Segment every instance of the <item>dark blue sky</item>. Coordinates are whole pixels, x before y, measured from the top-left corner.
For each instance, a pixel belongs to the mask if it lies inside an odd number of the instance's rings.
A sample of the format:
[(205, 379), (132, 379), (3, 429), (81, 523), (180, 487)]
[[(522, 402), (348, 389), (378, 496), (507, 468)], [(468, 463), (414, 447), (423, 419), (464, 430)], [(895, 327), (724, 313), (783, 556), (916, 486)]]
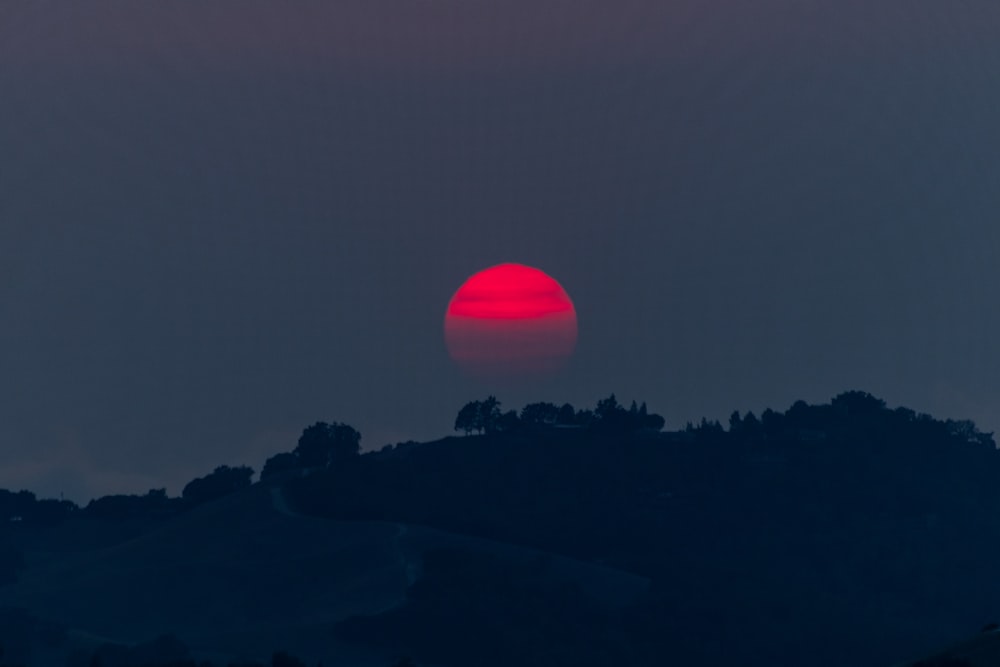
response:
[(559, 280), (577, 304), (581, 336), (572, 366), (549, 385), (499, 392), (508, 408), (543, 399), (588, 406), (609, 393), (647, 401), (674, 429), (703, 415), (724, 420), (731, 410), (784, 409), (798, 398), (818, 402), (853, 387), (940, 417), (971, 417), (988, 430), (1000, 428), (1000, 348), (996, 343), (1000, 237), (1000, 8), (994, 0), (796, 0), (659, 2), (400, 0), (288, 3), (244, 1), (147, 3), (94, 1), (86, 3), (5, 3), (0, 11), (0, 485), (85, 500), (95, 494), (179, 486), (221, 463), (254, 465), (292, 445), (302, 427), (317, 420), (345, 420), (362, 430), (364, 447), (447, 434), (460, 405), (489, 391), (455, 371), (442, 344), (442, 320), (449, 296), (472, 272), (508, 260), (540, 267)]

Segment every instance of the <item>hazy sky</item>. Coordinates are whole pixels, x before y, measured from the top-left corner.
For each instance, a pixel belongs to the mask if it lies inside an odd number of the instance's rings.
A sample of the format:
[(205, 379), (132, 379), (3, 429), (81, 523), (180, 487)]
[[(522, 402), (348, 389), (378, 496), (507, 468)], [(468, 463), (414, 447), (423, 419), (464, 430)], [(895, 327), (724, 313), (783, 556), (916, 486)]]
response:
[(343, 420), (362, 430), (364, 447), (448, 434), (460, 405), (492, 390), (462, 377), (448, 358), (441, 329), (448, 298), (467, 276), (494, 263), (516, 261), (541, 268), (560, 281), (576, 304), (580, 328), (577, 352), (569, 369), (546, 385), (497, 393), (507, 408), (540, 399), (589, 406), (609, 393), (644, 400), (675, 429), (704, 415), (724, 420), (731, 410), (785, 409), (798, 398), (817, 403), (853, 387), (940, 417), (973, 418), (986, 430), (1000, 429), (1000, 262), (1000, 4), (993, 0), (628, 0), (350, 0), (323, 2), (88, 1), (0, 3), (0, 485), (85, 501), (94, 494), (170, 489), (223, 463), (261, 466), (266, 456), (292, 448), (301, 429), (316, 420)]

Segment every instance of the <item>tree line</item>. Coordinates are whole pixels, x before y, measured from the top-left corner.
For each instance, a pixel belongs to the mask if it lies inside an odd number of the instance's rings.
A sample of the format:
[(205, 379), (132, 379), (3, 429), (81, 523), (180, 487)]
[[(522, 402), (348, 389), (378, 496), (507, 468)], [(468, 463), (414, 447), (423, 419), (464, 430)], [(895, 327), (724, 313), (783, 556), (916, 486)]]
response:
[(543, 427), (580, 428), (613, 431), (636, 431), (659, 432), (666, 423), (661, 415), (648, 412), (645, 401), (638, 405), (634, 400), (628, 409), (618, 403), (614, 393), (608, 397), (598, 401), (595, 409), (576, 410), (571, 404), (565, 403), (560, 406), (550, 402), (537, 402), (525, 405), (519, 413), (515, 410), (502, 411), (499, 399), (492, 395), (483, 400), (470, 401), (460, 409), (455, 419), (454, 430), (463, 431), (466, 435), (476, 432), (480, 434), (490, 434)]
[[(982, 432), (971, 420), (941, 420), (905, 408), (887, 409), (885, 402), (864, 391), (847, 391), (835, 397), (828, 404), (812, 405), (800, 400), (783, 413), (766, 408), (759, 417), (752, 412), (732, 412), (727, 429), (717, 420), (702, 419), (697, 425), (689, 422), (682, 431), (694, 440), (776, 438), (817, 439), (843, 429), (878, 426), (886, 430), (904, 426), (927, 437), (943, 437), (994, 449), (993, 433)], [(112, 519), (165, 517), (251, 487), (255, 471), (252, 467), (223, 465), (185, 484), (179, 497), (168, 497), (165, 489), (152, 489), (143, 495), (113, 494), (94, 499), (82, 508), (67, 500), (40, 499), (29, 491), (12, 492), (0, 489), (0, 520), (12, 525), (23, 522), (38, 525), (51, 525), (75, 516)], [(496, 435), (552, 429), (576, 429), (601, 433), (659, 433), (666, 423), (662, 416), (649, 411), (645, 402), (632, 401), (626, 409), (612, 392), (592, 409), (577, 409), (569, 403), (533, 402), (517, 410), (503, 410), (501, 402), (493, 395), (464, 404), (454, 419), (454, 430), (465, 434)], [(259, 476), (263, 480), (353, 465), (360, 459), (361, 433), (348, 423), (318, 421), (304, 428), (293, 450), (275, 454), (266, 460)], [(0, 580), (21, 567), (18, 555), (6, 552), (0, 540)]]

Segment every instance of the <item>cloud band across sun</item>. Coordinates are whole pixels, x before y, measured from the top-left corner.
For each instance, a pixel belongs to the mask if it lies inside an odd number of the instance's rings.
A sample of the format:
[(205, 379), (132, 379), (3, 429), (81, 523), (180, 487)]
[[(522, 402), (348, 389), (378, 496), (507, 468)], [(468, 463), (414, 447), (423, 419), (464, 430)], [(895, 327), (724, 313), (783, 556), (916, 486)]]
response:
[(476, 376), (489, 377), (531, 376), (550, 373), (562, 367), (572, 354), (576, 344), (578, 329), (575, 308), (567, 293), (558, 282), (540, 270), (519, 264), (507, 263), (488, 268), (470, 277), (456, 292), (449, 303), (445, 318), (445, 338), (450, 356), (464, 370)]

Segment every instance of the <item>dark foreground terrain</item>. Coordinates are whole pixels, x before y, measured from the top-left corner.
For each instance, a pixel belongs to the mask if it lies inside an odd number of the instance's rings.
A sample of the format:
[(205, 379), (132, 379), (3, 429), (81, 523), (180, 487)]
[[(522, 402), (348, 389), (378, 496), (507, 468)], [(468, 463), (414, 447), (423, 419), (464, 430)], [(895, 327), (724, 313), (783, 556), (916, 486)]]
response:
[(221, 467), (171, 499), (161, 492), (99, 499), (84, 508), (23, 494), (0, 493), (1, 665), (257, 664), (386, 667), (393, 665), (620, 665), (882, 667), (901, 665), (976, 667), (1000, 664), (1000, 643), (989, 624), (1000, 615), (1000, 580), (994, 573), (1000, 550), (1000, 456), (991, 437), (968, 422), (944, 421), (887, 406), (863, 392), (849, 392), (824, 405), (795, 404), (785, 412), (732, 416), (727, 428), (708, 420), (678, 432), (661, 433), (662, 419), (606, 398), (592, 412), (538, 405), (505, 415), (489, 400), (465, 406), (455, 427), (475, 435), (404, 444), (359, 456), (356, 433), (344, 425), (320, 423), (305, 430), (297, 448), (269, 459), (260, 482), (250, 484), (250, 470)]

